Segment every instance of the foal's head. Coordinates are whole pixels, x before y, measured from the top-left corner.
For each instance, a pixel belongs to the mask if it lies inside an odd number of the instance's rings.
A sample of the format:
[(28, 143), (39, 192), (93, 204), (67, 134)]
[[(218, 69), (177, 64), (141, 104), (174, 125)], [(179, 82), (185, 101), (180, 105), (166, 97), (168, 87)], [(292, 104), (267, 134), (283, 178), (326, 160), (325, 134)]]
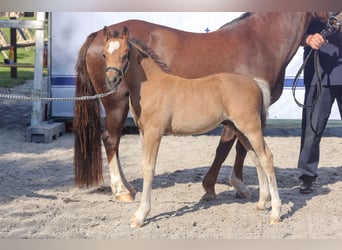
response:
[(129, 36), (128, 28), (124, 27), (121, 35), (114, 31), (114, 34), (111, 34), (107, 27), (104, 27), (103, 32), (105, 43), (103, 54), (103, 58), (105, 59), (106, 69), (106, 82), (110, 87), (115, 88), (120, 84), (123, 74), (127, 71), (129, 64), (129, 55), (130, 45), (128, 40)]

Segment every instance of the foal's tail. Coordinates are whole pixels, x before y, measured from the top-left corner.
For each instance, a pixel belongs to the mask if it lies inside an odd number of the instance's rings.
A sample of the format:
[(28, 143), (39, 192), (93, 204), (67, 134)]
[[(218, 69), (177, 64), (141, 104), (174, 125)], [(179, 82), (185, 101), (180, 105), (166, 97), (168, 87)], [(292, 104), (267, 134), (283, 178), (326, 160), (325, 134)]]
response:
[(254, 78), (254, 79), (258, 85), (262, 93), (263, 105), (262, 109), (261, 110), (261, 119), (262, 125), (264, 128), (266, 121), (266, 119), (268, 115), (268, 109), (270, 105), (271, 100), (271, 96), (270, 92), (269, 85), (265, 80), (258, 78)]
[[(74, 114), (73, 131), (75, 139), (74, 142), (74, 164), (75, 184), (80, 187), (89, 187), (98, 185), (103, 181), (101, 151), (101, 121), (99, 101), (97, 100), (87, 100), (85, 101), (76, 101), (74, 109)], [(79, 52), (77, 62), (75, 67), (76, 71), (76, 89), (75, 96), (90, 96), (96, 94), (87, 70), (86, 57), (87, 52), (97, 33), (93, 33), (86, 38), (86, 40)]]

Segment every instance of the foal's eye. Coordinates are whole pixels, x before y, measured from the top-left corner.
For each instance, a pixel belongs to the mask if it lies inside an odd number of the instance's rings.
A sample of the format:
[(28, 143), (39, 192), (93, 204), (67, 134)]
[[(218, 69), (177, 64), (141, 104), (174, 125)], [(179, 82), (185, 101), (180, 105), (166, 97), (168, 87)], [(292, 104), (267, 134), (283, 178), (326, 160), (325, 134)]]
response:
[(103, 56), (101, 57), (106, 58), (106, 55), (104, 54), (101, 55)]

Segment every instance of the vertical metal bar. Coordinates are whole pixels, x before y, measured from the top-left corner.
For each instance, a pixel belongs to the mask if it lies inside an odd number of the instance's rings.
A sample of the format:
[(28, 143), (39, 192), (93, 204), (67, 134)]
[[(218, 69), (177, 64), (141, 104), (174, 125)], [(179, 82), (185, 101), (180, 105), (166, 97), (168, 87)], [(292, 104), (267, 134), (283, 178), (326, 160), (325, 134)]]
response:
[[(14, 52), (14, 59), (13, 63), (16, 63), (17, 61), (17, 49), (16, 32), (16, 28), (10, 28), (10, 44), (12, 48), (13, 46)], [(10, 74), (11, 78), (17, 79), (17, 68), (15, 67), (11, 67)], [(15, 20), (17, 18), (15, 17), (10, 17), (11, 20)]]
[[(44, 40), (44, 27), (40, 29), (36, 29), (35, 34), (36, 43), (35, 46), (35, 66), (34, 77), (33, 90), (34, 94), (38, 94), (41, 95), (43, 91), (43, 60)], [(43, 106), (41, 101), (34, 101), (32, 107), (31, 122), (31, 126), (36, 125), (41, 122), (42, 122), (43, 116)], [(37, 21), (41, 21), (43, 22), (45, 18), (45, 13), (43, 12), (37, 12)]]
[[(52, 12), (48, 12), (48, 41), (47, 46), (48, 52), (47, 69), (48, 73), (47, 84), (47, 93), (48, 97), (50, 97), (52, 96), (51, 89), (51, 64), (52, 50), (51, 46), (52, 42)], [(48, 120), (52, 119), (51, 118), (52, 108), (52, 102), (49, 102), (48, 105)]]

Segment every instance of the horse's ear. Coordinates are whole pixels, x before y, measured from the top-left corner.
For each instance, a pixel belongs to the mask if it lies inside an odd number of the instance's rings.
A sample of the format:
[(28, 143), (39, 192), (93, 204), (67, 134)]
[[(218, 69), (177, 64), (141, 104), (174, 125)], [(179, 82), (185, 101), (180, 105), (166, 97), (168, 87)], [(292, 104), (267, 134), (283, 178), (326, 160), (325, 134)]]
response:
[(127, 39), (128, 41), (129, 37), (129, 31), (127, 27), (125, 25), (123, 28), (122, 34), (123, 38)]
[(111, 36), (110, 32), (107, 27), (108, 26), (104, 26), (103, 31), (103, 35), (105, 43)]

